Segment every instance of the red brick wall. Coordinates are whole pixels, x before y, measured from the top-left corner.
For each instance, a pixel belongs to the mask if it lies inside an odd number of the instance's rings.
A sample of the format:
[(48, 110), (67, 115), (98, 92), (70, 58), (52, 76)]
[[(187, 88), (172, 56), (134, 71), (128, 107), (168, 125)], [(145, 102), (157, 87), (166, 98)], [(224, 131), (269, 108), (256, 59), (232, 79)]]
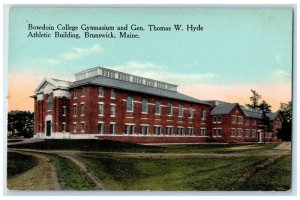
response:
[[(47, 108), (47, 99), (49, 95), (53, 96), (52, 92), (51, 94), (44, 95), (44, 99), (42, 100), (37, 100), (35, 97), (34, 102), (34, 111), (35, 115), (34, 122), (34, 133), (37, 134), (35, 133), (45, 132), (45, 119), (47, 115), (52, 115), (52, 132), (62, 132), (62, 123), (65, 122), (67, 126), (66, 128), (66, 132), (70, 131), (69, 130), (68, 128), (69, 116), (69, 108), (70, 100), (65, 97), (61, 98), (57, 98), (57, 97), (53, 98), (52, 103), (52, 110), (48, 111)], [(66, 106), (67, 111), (66, 112), (66, 116), (63, 116), (63, 106)]]
[[(250, 121), (248, 126), (246, 123), (246, 119), (247, 119), (244, 115), (241, 109), (237, 106), (229, 113), (231, 114), (221, 115), (222, 119), (222, 123), (213, 123), (213, 116), (211, 116), (212, 131), (214, 127), (215, 128), (222, 128), (222, 137), (214, 137), (212, 132), (212, 141), (215, 142), (257, 142), (258, 140), (257, 131), (258, 133), (258, 127), (260, 123), (261, 122), (257, 119), (252, 118), (248, 118)], [(241, 124), (238, 123), (238, 119), (237, 118), (236, 123), (232, 123), (232, 115), (234, 115), (237, 117), (243, 117), (243, 123)], [(242, 129), (243, 130), (242, 137), (238, 136), (238, 129)], [(236, 136), (232, 138), (232, 129), (233, 127), (236, 131)], [(252, 137), (252, 130), (255, 129), (256, 131), (256, 137)], [(246, 138), (246, 130), (247, 128), (250, 132), (250, 136)], [(256, 121), (256, 125), (252, 124), (255, 119)]]
[[(173, 116), (170, 118), (167, 114), (169, 108), (162, 106), (161, 115), (155, 115), (155, 105), (148, 105), (148, 114), (142, 114), (142, 103), (138, 103), (135, 101), (142, 102), (145, 95), (133, 92), (124, 91), (120, 90), (116, 90), (116, 99), (110, 99), (111, 88), (104, 87), (104, 97), (98, 97), (98, 86), (89, 85), (85, 86), (86, 96), (81, 98), (81, 88), (75, 88), (77, 91), (77, 98), (73, 99), (74, 89), (71, 90), (71, 94), (70, 125), (72, 127), (73, 122), (77, 122), (77, 133), (80, 133), (80, 123), (85, 120), (85, 133), (90, 134), (98, 134), (98, 121), (104, 121), (104, 133), (109, 133), (110, 122), (116, 122), (116, 134), (122, 134), (125, 132), (124, 127), (125, 123), (135, 123), (135, 132), (139, 132), (140, 128), (140, 124), (150, 124), (149, 134), (154, 134), (154, 125), (162, 125), (163, 129), (162, 132), (164, 135), (166, 126), (174, 126), (174, 133), (176, 133), (177, 126), (184, 126), (187, 134), (187, 127), (195, 127), (194, 131), (195, 135), (200, 135), (200, 127), (206, 127), (210, 110), (210, 106), (184, 102), (160, 97), (148, 96), (147, 95), (148, 103), (153, 104), (157, 101), (161, 101), (161, 105), (167, 105), (168, 103), (172, 103), (174, 107), (178, 107), (180, 103), (185, 109), (192, 106), (195, 110), (193, 119), (188, 118), (189, 110), (184, 110), (184, 117), (178, 117), (178, 109), (173, 108)], [(129, 95), (134, 98), (134, 112), (126, 112), (126, 101)], [(104, 102), (104, 116), (98, 116), (98, 102)], [(110, 117), (110, 104), (112, 103), (116, 104), (116, 117)], [(86, 106), (86, 116), (80, 116), (80, 105), (84, 102)], [(200, 109), (206, 109), (207, 120), (201, 120), (200, 118)], [(78, 113), (77, 117), (73, 117), (73, 104), (77, 102), (78, 108)]]

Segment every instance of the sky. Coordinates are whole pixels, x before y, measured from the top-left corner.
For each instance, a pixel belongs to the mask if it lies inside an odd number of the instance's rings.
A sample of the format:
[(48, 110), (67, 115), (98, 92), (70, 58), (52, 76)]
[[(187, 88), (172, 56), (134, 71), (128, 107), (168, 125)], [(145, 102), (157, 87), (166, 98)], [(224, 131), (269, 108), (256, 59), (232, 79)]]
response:
[[(8, 86), (9, 110), (28, 110), (33, 111), (33, 100), (30, 96), (45, 77), (49, 77), (72, 81), (74, 80), (74, 74), (86, 69), (101, 66), (178, 85), (178, 91), (201, 100), (220, 100), (230, 102), (237, 102), (243, 105), (249, 102), (250, 90), (254, 89), (271, 105), (273, 111), (277, 111), (281, 102), (287, 102), (291, 100), (292, 54), (292, 9), (266, 8), (253, 9), (249, 8), (172, 8), (11, 8), (9, 18), (9, 47)], [(119, 26), (136, 24), (137, 26), (144, 27), (145, 31), (127, 31), (139, 34), (140, 38), (117, 38), (113, 39), (107, 38), (96, 39), (86, 38), (75, 39), (57, 38), (28, 38), (28, 24), (33, 24), (34, 26), (51, 25), (55, 27), (59, 24), (68, 24), (79, 27), (83, 24), (94, 26)], [(174, 24), (202, 26), (204, 31), (174, 31)], [(149, 23), (159, 27), (171, 27), (172, 31), (149, 31), (148, 27)], [(76, 32), (83, 35), (83, 29)], [(117, 37), (119, 31), (114, 31)]]

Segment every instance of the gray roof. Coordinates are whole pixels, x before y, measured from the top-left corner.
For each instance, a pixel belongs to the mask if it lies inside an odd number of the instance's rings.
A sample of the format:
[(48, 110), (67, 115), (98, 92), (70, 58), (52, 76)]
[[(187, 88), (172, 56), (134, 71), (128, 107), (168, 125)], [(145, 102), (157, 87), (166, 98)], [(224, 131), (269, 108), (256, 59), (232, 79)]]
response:
[(203, 101), (201, 101), (197, 99), (183, 94), (175, 91), (166, 90), (158, 88), (130, 82), (122, 81), (117, 79), (113, 79), (101, 76), (95, 76), (93, 77), (73, 82), (70, 87), (71, 88), (72, 88), (89, 84), (110, 87), (123, 90), (130, 91), (138, 92), (156, 96), (160, 96), (172, 99), (180, 100), (188, 102), (196, 103), (200, 104), (209, 105), (211, 105)]
[(280, 113), (277, 112), (275, 113), (269, 113), (265, 114), (268, 115), (266, 116), (270, 118), (270, 120), (275, 120), (275, 119), (278, 115)]
[(253, 109), (243, 106), (240, 106), (246, 117), (260, 119), (262, 118), (262, 112), (261, 110)]
[(226, 104), (222, 104), (215, 106), (217, 107), (214, 107), (210, 114), (211, 115), (216, 115), (229, 114), (233, 109), (235, 107), (239, 104), (235, 103), (224, 103)]
[[(237, 103), (225, 103), (215, 106), (211, 112), (211, 115), (219, 115), (228, 114), (237, 106), (239, 106), (243, 112), (245, 116), (245, 117), (252, 118), (261, 119), (262, 117), (262, 111), (260, 110), (248, 108), (244, 106), (242, 106)], [(273, 120), (277, 117), (278, 113), (271, 113), (273, 112), (265, 114), (271, 119), (269, 120)]]

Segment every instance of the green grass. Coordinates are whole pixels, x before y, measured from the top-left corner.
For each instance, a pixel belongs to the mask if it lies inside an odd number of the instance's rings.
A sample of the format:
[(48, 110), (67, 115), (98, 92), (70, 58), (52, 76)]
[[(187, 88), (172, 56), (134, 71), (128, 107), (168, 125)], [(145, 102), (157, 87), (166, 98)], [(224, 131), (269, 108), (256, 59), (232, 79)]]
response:
[(276, 191), (285, 191), (290, 189), (291, 187), (291, 155), (286, 156), (281, 158), (271, 165), (261, 170), (256, 173), (249, 179), (245, 185), (240, 188), (243, 190), (254, 190), (271, 191), (275, 190)]
[(80, 170), (81, 169), (70, 160), (66, 158), (61, 157), (52, 155), (53, 156), (48, 156), (54, 164), (56, 168), (58, 177), (59, 177), (59, 181), (61, 185), (64, 190), (91, 190), (95, 189), (95, 185), (87, 176), (84, 172)]
[(208, 157), (188, 158), (166, 158), (162, 159), (148, 158), (135, 158), (100, 156), (89, 154), (81, 154), (80, 159), (95, 172), (100, 179), (104, 182), (104, 186), (114, 190), (143, 190), (192, 191), (226, 191), (237, 190), (239, 185), (238, 180), (248, 169), (264, 161), (266, 159), (261, 157), (243, 158), (212, 158)]
[(36, 166), (38, 162), (37, 160), (38, 159), (33, 156), (26, 155), (13, 152), (8, 152), (7, 163), (7, 178), (9, 179), (21, 174), (29, 170), (35, 166)]
[[(73, 140), (56, 139), (54, 140), (49, 139), (41, 142), (35, 143), (31, 143), (15, 145), (14, 144), (13, 148), (27, 148), (31, 149), (52, 150), (70, 150), (87, 151), (110, 152), (135, 152), (139, 153), (143, 152), (148, 153), (223, 153), (242, 152), (247, 150), (227, 150), (223, 148), (235, 147), (243, 145), (245, 144), (213, 144), (179, 145), (167, 145), (161, 146), (141, 145), (129, 143), (118, 142), (106, 140)], [(255, 144), (258, 145), (265, 146), (262, 148), (272, 148), (278, 144)], [(252, 149), (254, 150), (249, 150), (246, 152), (260, 151)]]

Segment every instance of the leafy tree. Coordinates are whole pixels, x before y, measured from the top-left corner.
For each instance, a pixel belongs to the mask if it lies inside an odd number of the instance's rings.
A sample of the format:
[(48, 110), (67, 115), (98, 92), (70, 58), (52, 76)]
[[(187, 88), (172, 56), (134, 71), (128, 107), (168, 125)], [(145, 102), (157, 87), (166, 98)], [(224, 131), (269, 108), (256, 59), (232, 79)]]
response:
[(249, 98), (251, 102), (250, 104), (247, 104), (245, 105), (251, 108), (256, 108), (260, 105), (258, 103), (261, 98), (261, 95), (256, 92), (256, 91), (251, 89), (252, 94), (253, 95)]
[(269, 105), (264, 99), (258, 106), (259, 109), (266, 112), (266, 113), (270, 113), (271, 111), (271, 105)]
[(8, 131), (11, 131), (14, 136), (24, 136), (25, 138), (29, 138), (33, 136), (33, 132), (34, 130), (33, 126), (34, 122), (34, 116), (32, 112), (28, 111), (24, 111), (14, 110), (15, 111), (10, 111), (8, 114)]
[(268, 132), (272, 132), (272, 124), (270, 118), (265, 114), (268, 113), (264, 110), (262, 110), (262, 122), (264, 134), (264, 144), (265, 142), (266, 133)]
[(292, 103), (291, 101), (287, 103), (281, 103), (279, 112), (281, 115), (283, 119), (283, 122), (282, 127), (277, 134), (278, 138), (280, 138), (284, 141), (289, 141), (291, 140), (292, 128)]

